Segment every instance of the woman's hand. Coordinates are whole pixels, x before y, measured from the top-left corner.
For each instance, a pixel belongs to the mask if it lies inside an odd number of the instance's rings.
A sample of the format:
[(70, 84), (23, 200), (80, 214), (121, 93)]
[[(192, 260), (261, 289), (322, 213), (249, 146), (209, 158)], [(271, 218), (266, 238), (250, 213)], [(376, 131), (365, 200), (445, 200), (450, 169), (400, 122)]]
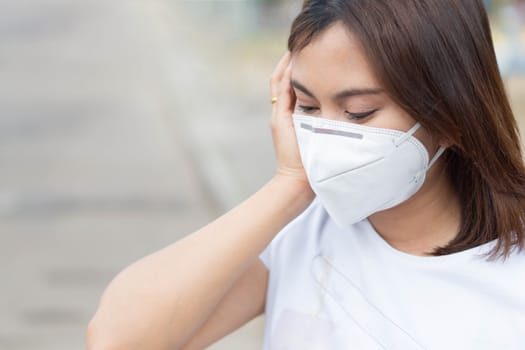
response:
[(87, 331), (87, 346), (88, 350), (117, 349), (135, 350), (152, 349), (202, 349), (264, 311), (268, 278), (267, 270), (257, 258), (262, 251), (283, 228), (306, 209), (314, 197), (306, 177), (300, 158), (291, 116), (295, 101), (290, 85), (289, 53), (282, 58), (272, 78), (272, 95), (279, 100), (273, 107), (271, 126), (278, 160), (277, 175), (249, 198), (214, 221), (180, 240), (133, 263), (118, 274), (106, 289)]
[(277, 97), (277, 102), (272, 105), (272, 115), (270, 123), (277, 162), (276, 177), (288, 179), (304, 184), (306, 190), (311, 191), (303, 165), (301, 160), (293, 123), (292, 116), (295, 107), (296, 97), (290, 83), (291, 77), (291, 53), (287, 51), (275, 68), (270, 81), (271, 93), (271, 97)]

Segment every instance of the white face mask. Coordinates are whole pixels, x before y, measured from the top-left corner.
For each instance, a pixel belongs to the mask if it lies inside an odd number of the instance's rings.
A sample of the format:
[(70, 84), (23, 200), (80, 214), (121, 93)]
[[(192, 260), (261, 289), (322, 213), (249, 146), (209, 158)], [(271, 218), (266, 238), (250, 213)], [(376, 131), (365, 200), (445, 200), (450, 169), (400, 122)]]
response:
[(333, 220), (341, 227), (346, 227), (363, 219), (376, 212), (393, 207), (406, 200), (418, 191), (422, 185), (427, 171), (444, 151), (441, 146), (429, 164), (428, 153), (424, 145), (416, 138), (412, 136), (421, 125), (417, 122), (408, 132), (366, 126), (347, 122), (330, 120), (312, 116), (293, 114), (294, 125), (303, 164), (311, 187)]

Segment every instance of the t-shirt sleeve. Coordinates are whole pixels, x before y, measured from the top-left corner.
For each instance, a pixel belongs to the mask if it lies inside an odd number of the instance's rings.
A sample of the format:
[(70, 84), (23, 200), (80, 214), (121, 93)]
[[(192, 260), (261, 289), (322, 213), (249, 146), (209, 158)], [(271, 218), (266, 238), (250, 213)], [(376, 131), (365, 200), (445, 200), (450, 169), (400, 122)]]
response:
[[(259, 258), (261, 260), (268, 270), (270, 269), (270, 255), (271, 241), (270, 244), (266, 246), (266, 248), (260, 253)], [(273, 240), (272, 241), (273, 243)]]
[(272, 251), (274, 251), (282, 238), (284, 236), (289, 232), (293, 230), (294, 225), (292, 224), (294, 220), (287, 225), (280, 231), (278, 233), (270, 242), (260, 254), (259, 257), (269, 271), (271, 267), (272, 255)]
[(268, 270), (271, 270), (272, 262), (272, 256), (277, 249), (277, 248), (287, 236), (293, 235), (293, 232), (301, 229), (301, 223), (305, 221), (314, 207), (318, 206), (317, 200), (314, 200), (306, 210), (305, 210), (297, 217), (289, 223), (276, 235), (259, 255), (259, 258), (264, 264)]

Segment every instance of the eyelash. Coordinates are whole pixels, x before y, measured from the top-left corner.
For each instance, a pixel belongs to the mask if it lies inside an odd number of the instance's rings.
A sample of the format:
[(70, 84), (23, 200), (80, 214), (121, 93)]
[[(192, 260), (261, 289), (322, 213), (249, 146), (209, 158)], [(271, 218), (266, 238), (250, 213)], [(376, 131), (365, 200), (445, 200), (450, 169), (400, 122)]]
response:
[[(376, 109), (362, 113), (351, 113), (347, 111), (344, 112), (348, 114), (350, 119), (357, 120), (362, 120), (376, 112), (379, 109)], [(319, 109), (315, 107), (305, 106), (303, 106), (299, 105), (298, 107), (302, 112), (307, 113), (311, 112), (314, 110)]]

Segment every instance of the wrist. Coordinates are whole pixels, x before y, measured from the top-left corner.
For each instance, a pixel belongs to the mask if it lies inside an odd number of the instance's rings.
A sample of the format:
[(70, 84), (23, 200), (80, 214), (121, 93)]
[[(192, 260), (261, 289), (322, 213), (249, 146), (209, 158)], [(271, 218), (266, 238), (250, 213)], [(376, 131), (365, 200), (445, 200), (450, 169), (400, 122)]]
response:
[(294, 169), (288, 169), (284, 167), (278, 167), (274, 175), (274, 179), (279, 182), (288, 183), (294, 186), (302, 187), (311, 191), (311, 187), (308, 180), (306, 173), (303, 171), (298, 171)]
[(304, 209), (312, 202), (315, 197), (315, 194), (312, 189), (306, 177), (292, 176), (291, 175), (277, 172), (274, 176), (270, 181), (269, 185), (273, 187), (276, 193), (282, 194), (286, 194), (290, 196), (294, 199), (294, 204), (296, 204), (299, 209)]

